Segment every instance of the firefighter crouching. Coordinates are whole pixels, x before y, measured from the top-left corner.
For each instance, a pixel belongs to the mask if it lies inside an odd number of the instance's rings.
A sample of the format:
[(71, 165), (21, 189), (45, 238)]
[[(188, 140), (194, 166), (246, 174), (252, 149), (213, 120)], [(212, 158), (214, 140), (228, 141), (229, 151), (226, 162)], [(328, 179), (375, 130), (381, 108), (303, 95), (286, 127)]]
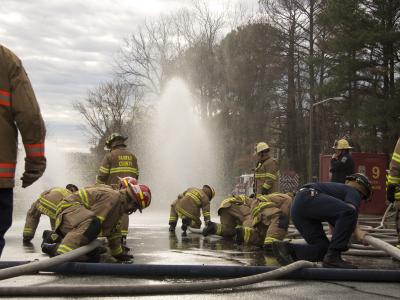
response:
[(251, 204), (254, 200), (254, 198), (251, 198), (245, 195), (237, 195), (226, 198), (222, 201), (220, 206), (218, 210), (218, 214), (220, 217), (220, 223), (208, 222), (207, 226), (203, 230), (203, 235), (206, 236), (212, 234), (218, 235), (223, 237), (230, 238), (234, 237), (236, 233), (235, 228), (238, 226), (242, 225), (244, 220), (251, 214)]
[(175, 231), (175, 228), (177, 224), (178, 218), (182, 218), (182, 226), (183, 234), (185, 234), (188, 226), (195, 228), (201, 228), (200, 211), (201, 209), (203, 214), (204, 220), (206, 226), (210, 220), (210, 203), (211, 199), (215, 196), (215, 192), (213, 188), (208, 185), (204, 185), (201, 189), (193, 187), (188, 188), (186, 191), (179, 195), (177, 199), (172, 203), (170, 212), (169, 225), (170, 225), (169, 230), (171, 232)]
[(148, 187), (144, 185), (134, 185), (128, 182), (128, 188), (120, 190), (115, 190), (106, 185), (97, 185), (81, 189), (77, 192), (64, 198), (58, 205), (56, 216), (56, 233), (60, 235), (59, 239), (53, 243), (42, 243), (42, 251), (52, 256), (65, 253), (89, 243), (99, 236), (106, 237), (108, 241), (108, 246), (113, 257), (120, 261), (129, 261), (134, 257), (124, 253), (121, 244), (121, 229), (118, 225), (123, 214), (131, 214), (137, 210), (141, 211), (150, 205), (151, 199), (151, 193)]
[(252, 244), (262, 246), (265, 251), (272, 252), (272, 242), (283, 240), (286, 236), (289, 224), (290, 214), (290, 210), (292, 199), (291, 195), (279, 193), (274, 193), (267, 195), (259, 195), (252, 204), (251, 209), (251, 214), (243, 221), (243, 226), (236, 229), (237, 238), (236, 239), (238, 243)]
[(55, 222), (57, 206), (61, 200), (65, 197), (78, 190), (78, 188), (73, 184), (69, 184), (64, 188), (58, 187), (52, 188), (40, 194), (39, 198), (32, 204), (31, 208), (27, 212), (25, 224), (23, 232), (23, 243), (28, 244), (33, 239), (42, 214), (47, 215), (50, 219), (51, 229), (54, 230), (55, 228)]
[(395, 216), (398, 239), (397, 248), (400, 249), (400, 137), (396, 144), (392, 157), (389, 168), (389, 173), (387, 183), (387, 200), (392, 203), (394, 203), (394, 207), (396, 208), (396, 218)]
[(255, 151), (258, 158), (257, 164), (254, 173), (254, 193), (257, 195), (264, 195), (276, 192), (278, 192), (279, 172), (279, 168), (278, 163), (275, 159), (270, 156), (270, 148), (267, 143), (261, 142), (256, 145)]
[[(139, 177), (139, 170), (136, 156), (127, 149), (126, 140), (128, 138), (118, 133), (112, 133), (107, 139), (104, 146), (110, 151), (106, 154), (103, 159), (96, 178), (96, 183), (109, 185), (117, 189), (120, 182), (120, 178), (129, 177), (135, 178), (137, 180)], [(121, 226), (122, 242), (125, 247), (128, 233), (129, 223), (129, 217), (126, 213), (121, 220)]]
[[(296, 260), (322, 261), (324, 267), (335, 268), (355, 268), (357, 267), (341, 258), (341, 252), (348, 250), (349, 241), (353, 233), (356, 240), (362, 242), (366, 233), (357, 227), (358, 211), (362, 200), (368, 200), (373, 190), (367, 176), (357, 173), (347, 177), (345, 184), (328, 182), (314, 183), (307, 184), (297, 193), (291, 209), (291, 217), (293, 223), (308, 244), (294, 244), (287, 242), (274, 242), (271, 247), (280, 264), (286, 265)], [(325, 221), (334, 227), (331, 240), (329, 241), (324, 231), (322, 224)]]

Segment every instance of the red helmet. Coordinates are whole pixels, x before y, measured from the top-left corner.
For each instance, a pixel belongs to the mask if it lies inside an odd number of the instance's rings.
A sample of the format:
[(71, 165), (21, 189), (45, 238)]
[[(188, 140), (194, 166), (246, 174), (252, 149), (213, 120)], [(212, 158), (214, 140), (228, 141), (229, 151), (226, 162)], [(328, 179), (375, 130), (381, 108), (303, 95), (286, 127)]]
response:
[(135, 178), (131, 177), (122, 177), (124, 178), (119, 178), (119, 184), (118, 188), (121, 189), (123, 189), (127, 188), (129, 184), (137, 185), (137, 180)]
[(127, 189), (128, 190), (128, 194), (131, 198), (131, 199), (137, 203), (139, 211), (142, 212), (142, 210), (150, 205), (151, 201), (151, 192), (149, 188), (145, 185), (139, 184), (141, 185), (135, 184), (133, 184), (129, 183), (129, 185)]

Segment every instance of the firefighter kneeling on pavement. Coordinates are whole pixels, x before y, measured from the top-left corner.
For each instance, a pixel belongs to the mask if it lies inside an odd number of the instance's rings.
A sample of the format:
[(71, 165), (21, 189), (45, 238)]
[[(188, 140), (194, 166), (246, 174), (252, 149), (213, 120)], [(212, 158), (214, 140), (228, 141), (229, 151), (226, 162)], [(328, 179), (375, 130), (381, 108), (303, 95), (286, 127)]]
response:
[(37, 200), (33, 203), (31, 207), (28, 211), (26, 216), (26, 220), (23, 232), (23, 244), (29, 244), (34, 237), (36, 230), (40, 220), (41, 215), (43, 214), (48, 216), (50, 220), (51, 228), (53, 231), (55, 228), (55, 222), (57, 205), (67, 196), (74, 192), (78, 191), (78, 187), (73, 184), (69, 184), (64, 188), (56, 187), (48, 190), (42, 193)]
[(195, 228), (201, 228), (200, 211), (201, 209), (203, 214), (204, 220), (206, 226), (210, 220), (210, 202), (215, 195), (214, 189), (208, 185), (204, 185), (201, 189), (193, 187), (189, 188), (184, 192), (178, 196), (178, 197), (171, 205), (170, 215), (169, 220), (169, 231), (174, 232), (177, 224), (178, 218), (182, 218), (182, 226), (183, 234), (185, 234), (188, 226)]
[(202, 232), (204, 236), (213, 234), (221, 236), (228, 238), (234, 237), (236, 233), (235, 228), (242, 225), (244, 221), (251, 213), (251, 203), (256, 200), (245, 195), (236, 195), (227, 198), (223, 200), (218, 210), (218, 214), (220, 217), (220, 223), (209, 222)]
[(281, 193), (274, 193), (267, 195), (258, 195), (252, 204), (251, 209), (251, 213), (244, 221), (242, 227), (236, 227), (236, 239), (237, 243), (251, 244), (261, 246), (265, 251), (270, 252), (272, 251), (272, 242), (283, 240), (287, 234), (290, 216), (289, 217), (292, 198), (290, 195)]
[(131, 214), (137, 210), (141, 211), (150, 205), (151, 199), (151, 194), (150, 190), (147, 186), (134, 184), (128, 182), (127, 187), (119, 190), (115, 190), (106, 185), (97, 185), (81, 189), (78, 192), (66, 197), (58, 206), (56, 216), (56, 233), (60, 236), (51, 242), (45, 241), (42, 245), (42, 251), (52, 256), (66, 253), (77, 248), (85, 245), (96, 239), (99, 236), (107, 238), (110, 251), (112, 256), (119, 261), (130, 261), (134, 256), (124, 253), (121, 244), (121, 229), (119, 225), (120, 220), (124, 213)]

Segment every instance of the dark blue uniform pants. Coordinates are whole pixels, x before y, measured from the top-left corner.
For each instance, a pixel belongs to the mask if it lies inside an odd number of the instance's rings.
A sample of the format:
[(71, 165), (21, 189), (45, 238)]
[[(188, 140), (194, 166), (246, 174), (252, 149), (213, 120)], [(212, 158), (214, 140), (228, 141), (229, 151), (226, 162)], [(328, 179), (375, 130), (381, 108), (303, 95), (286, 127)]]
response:
[(9, 188), (10, 189), (0, 189), (0, 257), (5, 244), (4, 236), (7, 231), (10, 227), (12, 223), (13, 203), (13, 189)]
[[(358, 214), (356, 210), (341, 200), (323, 193), (319, 193), (315, 196), (311, 196), (311, 191), (307, 189), (297, 193), (291, 210), (292, 220), (295, 226), (301, 234), (308, 244), (304, 245), (292, 244), (291, 246), (295, 253), (297, 259), (303, 259), (311, 261), (321, 261), (328, 250), (343, 252), (347, 250), (349, 241), (357, 223)], [(322, 225), (323, 220), (334, 226), (331, 242), (327, 238)]]

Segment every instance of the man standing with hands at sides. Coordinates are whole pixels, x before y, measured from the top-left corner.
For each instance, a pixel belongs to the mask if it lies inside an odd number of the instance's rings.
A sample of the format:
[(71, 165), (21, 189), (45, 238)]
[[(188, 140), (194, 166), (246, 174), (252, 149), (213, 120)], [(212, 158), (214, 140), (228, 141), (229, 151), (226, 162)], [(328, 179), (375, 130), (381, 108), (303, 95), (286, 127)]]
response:
[(0, 44), (0, 136), (2, 140), (2, 145), (0, 148), (0, 257), (5, 244), (4, 236), (12, 223), (13, 199), (13, 192), (16, 163), (17, 158), (18, 132), (20, 132), (26, 153), (25, 160), (25, 171), (21, 179), (23, 188), (28, 187), (41, 177), (45, 170), (46, 166), (46, 159), (44, 153), (45, 127), (36, 98), (29, 79), (19, 58), (11, 51)]
[(351, 147), (346, 139), (340, 139), (334, 143), (333, 149), (335, 149), (335, 153), (332, 155), (331, 162), (330, 171), (332, 175), (331, 182), (345, 183), (346, 177), (354, 173), (354, 162), (351, 156), (350, 151)]

